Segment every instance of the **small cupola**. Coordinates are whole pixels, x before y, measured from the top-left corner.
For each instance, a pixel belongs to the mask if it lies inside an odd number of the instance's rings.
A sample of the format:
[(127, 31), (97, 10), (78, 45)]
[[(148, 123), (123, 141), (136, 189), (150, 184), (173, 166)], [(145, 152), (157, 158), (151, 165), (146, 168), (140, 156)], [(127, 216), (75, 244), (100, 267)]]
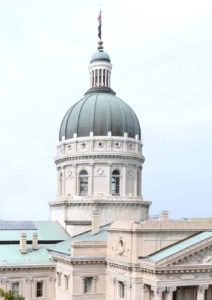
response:
[(103, 42), (100, 40), (98, 44), (97, 52), (94, 53), (91, 58), (89, 67), (90, 77), (90, 86), (91, 88), (100, 87), (106, 87), (110, 88), (111, 75), (112, 65), (108, 53), (103, 50)]

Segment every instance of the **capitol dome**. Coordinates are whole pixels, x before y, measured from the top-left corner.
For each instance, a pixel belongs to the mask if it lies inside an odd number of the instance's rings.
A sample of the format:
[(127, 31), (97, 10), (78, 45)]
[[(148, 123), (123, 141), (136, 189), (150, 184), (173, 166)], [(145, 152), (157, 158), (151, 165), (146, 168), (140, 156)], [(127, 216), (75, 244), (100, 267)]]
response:
[(128, 137), (135, 138), (136, 134), (141, 139), (141, 133), (138, 119), (135, 113), (129, 105), (109, 91), (105, 93), (104, 89), (99, 89), (95, 91), (86, 93), (85, 97), (80, 100), (69, 109), (65, 115), (61, 125), (59, 137), (61, 141), (63, 136), (67, 139), (73, 138), (73, 134), (76, 133), (78, 137), (84, 137), (89, 136), (92, 131), (94, 136), (107, 136), (110, 131), (112, 136), (124, 136), (124, 133), (128, 133)]
[(102, 41), (97, 51), (92, 55), (89, 68), (90, 74), (90, 88), (82, 99), (73, 105), (67, 112), (64, 117), (60, 128), (59, 141), (73, 138), (75, 133), (78, 137), (88, 137), (92, 131), (93, 136), (107, 136), (109, 131), (112, 136), (118, 136), (123, 137), (126, 132), (128, 137), (141, 139), (141, 132), (138, 119), (135, 113), (128, 104), (116, 96), (114, 92), (110, 87), (111, 71), (112, 67), (109, 55), (103, 50)]

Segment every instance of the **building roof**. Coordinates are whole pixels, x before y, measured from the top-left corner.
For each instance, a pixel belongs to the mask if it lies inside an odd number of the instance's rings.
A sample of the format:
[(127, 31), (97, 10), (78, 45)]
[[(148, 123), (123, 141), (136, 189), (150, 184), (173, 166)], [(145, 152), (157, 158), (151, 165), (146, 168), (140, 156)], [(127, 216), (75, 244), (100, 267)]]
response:
[(26, 222), (9, 221), (11, 222), (5, 221), (1, 221), (0, 232), (0, 243), (11, 242), (19, 242), (21, 233), (24, 232), (27, 234), (27, 240), (32, 240), (32, 236), (34, 232), (38, 233), (38, 237), (39, 241), (50, 242), (50, 241), (55, 242), (63, 241), (64, 240), (68, 240), (70, 237), (66, 231), (64, 229), (58, 222), (54, 221), (38, 221)]
[(27, 252), (26, 254), (22, 254), (19, 250), (19, 245), (17, 244), (12, 244), (8, 245), (0, 245), (0, 266), (9, 266), (13, 265), (18, 266), (29, 266), (34, 265), (32, 266), (41, 265), (49, 265), (53, 263), (50, 256), (48, 251), (46, 248), (47, 245), (39, 245), (39, 249), (37, 250), (32, 250), (31, 246), (27, 245)]
[(204, 240), (212, 237), (212, 232), (202, 232), (194, 236), (190, 237), (171, 246), (167, 248), (149, 256), (149, 259), (153, 261), (153, 262), (157, 262), (166, 258), (180, 251), (190, 247), (194, 245), (203, 241)]
[(52, 251), (70, 255), (71, 253), (71, 242), (74, 241), (106, 241), (107, 239), (107, 229), (109, 228), (110, 224), (100, 227), (99, 232), (93, 235), (91, 230), (80, 234), (73, 237), (69, 240), (62, 242), (58, 243), (55, 245), (49, 246), (48, 249)]
[(135, 138), (136, 134), (141, 140), (141, 133), (139, 121), (135, 113), (129, 105), (113, 94), (109, 88), (106, 92), (106, 88), (93, 88), (91, 92), (85, 94), (85, 96), (70, 108), (65, 115), (61, 124), (59, 136), (60, 142), (65, 136), (65, 139), (71, 139), (76, 132), (77, 137), (89, 137), (92, 131), (94, 136), (107, 136), (110, 131), (112, 136), (124, 136), (124, 133), (128, 133), (128, 137)]
[(106, 61), (110, 63), (111, 61), (109, 56), (108, 53), (102, 50), (98, 50), (100, 51), (96, 51), (92, 56), (90, 62), (91, 63), (95, 61)]

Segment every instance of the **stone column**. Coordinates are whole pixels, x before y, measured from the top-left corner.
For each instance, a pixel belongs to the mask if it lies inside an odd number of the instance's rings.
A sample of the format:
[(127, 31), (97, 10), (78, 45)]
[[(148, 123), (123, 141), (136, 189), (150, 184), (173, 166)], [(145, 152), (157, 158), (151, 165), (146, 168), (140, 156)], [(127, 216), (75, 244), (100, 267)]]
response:
[(92, 197), (93, 193), (93, 164), (90, 164), (90, 170), (89, 175), (90, 175), (88, 179), (89, 180), (89, 184), (88, 191), (89, 195), (91, 195)]
[(55, 276), (51, 276), (49, 279), (49, 283), (47, 295), (48, 295), (50, 300), (54, 300), (55, 298), (55, 290), (56, 282), (56, 278)]
[(197, 300), (203, 300), (205, 299), (204, 295), (205, 297), (205, 291), (208, 289), (208, 285), (199, 285), (197, 292)]
[(99, 69), (97, 69), (97, 86), (99, 86), (100, 85), (99, 80)]
[(175, 286), (171, 287), (167, 287), (167, 295), (166, 300), (173, 300), (173, 292), (176, 291), (177, 287)]
[(73, 185), (73, 195), (76, 196), (77, 194), (77, 166), (75, 165), (73, 165), (73, 182), (74, 180)]
[(165, 291), (165, 287), (151, 287), (151, 289), (154, 293), (154, 300), (163, 300), (163, 292)]
[(65, 186), (65, 167), (63, 167), (62, 170), (62, 196), (65, 196), (66, 192), (65, 189), (66, 191)]
[(133, 170), (134, 182), (134, 195), (136, 198), (137, 194), (137, 190), (138, 182), (137, 178), (138, 174), (137, 173), (137, 168), (136, 170), (135, 165)]
[(111, 164), (108, 164), (108, 169), (107, 178), (108, 186), (107, 191), (108, 189), (108, 194), (110, 197), (111, 193)]
[(132, 287), (131, 283), (125, 283), (125, 293), (126, 293), (125, 297), (127, 300), (131, 300), (131, 291)]
[(107, 292), (107, 300), (111, 300), (115, 299), (115, 279), (114, 277), (110, 277), (109, 280), (109, 290)]
[(127, 166), (128, 165), (124, 164), (123, 169), (122, 184), (122, 195), (125, 196), (126, 196), (126, 192), (127, 178), (127, 173), (126, 175), (127, 171), (126, 170)]
[(84, 294), (84, 288), (85, 278), (83, 277), (81, 277), (82, 282), (81, 289), (81, 294)]
[(143, 284), (142, 287), (141, 298), (138, 299), (144, 300), (148, 299), (148, 300), (152, 298), (150, 298), (151, 296), (151, 291), (149, 286), (145, 284)]
[(94, 276), (93, 279), (93, 287), (92, 285), (93, 288), (92, 293), (96, 294), (97, 290), (96, 281), (97, 283), (97, 276)]

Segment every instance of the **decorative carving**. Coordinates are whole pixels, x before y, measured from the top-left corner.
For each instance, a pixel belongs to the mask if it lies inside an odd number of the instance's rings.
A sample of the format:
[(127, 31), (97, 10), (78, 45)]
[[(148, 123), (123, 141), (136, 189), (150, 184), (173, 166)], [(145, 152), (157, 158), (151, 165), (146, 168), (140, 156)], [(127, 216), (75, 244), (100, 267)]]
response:
[(131, 177), (133, 176), (133, 171), (131, 170), (128, 171), (128, 176)]
[(121, 236), (117, 242), (116, 241), (116, 246), (111, 248), (113, 249), (112, 250), (115, 254), (116, 255), (123, 256), (127, 256), (129, 251), (129, 249), (127, 249), (126, 242), (123, 242), (123, 240)]
[(207, 285), (199, 285), (198, 289), (198, 293), (203, 294), (205, 293), (205, 290), (207, 290), (209, 286)]
[(103, 142), (99, 142), (98, 145), (99, 148), (103, 148), (104, 147), (104, 143)]
[(86, 148), (87, 144), (84, 142), (83, 142), (80, 144), (82, 149)]
[(96, 172), (97, 172), (97, 174), (101, 176), (102, 175), (104, 174), (104, 169), (100, 168), (98, 168)]
[(71, 167), (67, 167), (66, 170), (66, 177), (71, 177), (72, 173)]
[(115, 142), (114, 145), (115, 148), (120, 148), (121, 144), (120, 142)]
[(175, 286), (170, 286), (166, 288), (167, 293), (168, 293), (172, 294), (175, 290), (176, 292), (177, 287)]
[(129, 143), (128, 148), (129, 146), (129, 150), (134, 150), (134, 145), (131, 143)]
[(71, 145), (68, 145), (66, 149), (67, 153), (70, 153), (72, 148)]
[(192, 254), (181, 259), (173, 263), (172, 265), (197, 265), (201, 264), (205, 265), (210, 264), (212, 263), (212, 245), (210, 246)]
[(151, 286), (151, 289), (154, 293), (154, 295), (161, 296), (162, 296), (162, 294), (166, 289), (166, 287), (163, 287)]

